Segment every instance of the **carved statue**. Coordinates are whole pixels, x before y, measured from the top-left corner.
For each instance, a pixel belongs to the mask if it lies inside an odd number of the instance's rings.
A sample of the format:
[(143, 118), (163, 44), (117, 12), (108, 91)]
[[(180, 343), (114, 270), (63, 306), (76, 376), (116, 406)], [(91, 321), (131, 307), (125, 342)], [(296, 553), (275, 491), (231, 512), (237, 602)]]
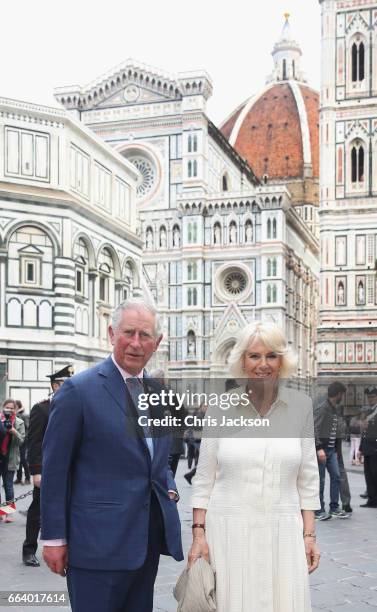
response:
[(364, 286), (361, 280), (358, 284), (358, 303), (363, 304), (365, 300), (365, 295)]
[(339, 282), (337, 290), (337, 303), (340, 305), (344, 305), (345, 301), (344, 288), (344, 286), (342, 282)]
[(196, 346), (195, 337), (193, 334), (189, 334), (187, 340), (187, 351), (189, 356), (194, 356), (196, 353)]
[(220, 244), (221, 242), (221, 233), (220, 226), (217, 224), (215, 224), (214, 229), (214, 244)]
[(248, 221), (246, 224), (245, 233), (245, 242), (247, 243), (251, 243), (253, 240), (253, 228), (251, 222)]
[(148, 229), (146, 235), (146, 246), (147, 250), (151, 250), (153, 247), (153, 233), (151, 229)]
[(174, 247), (179, 247), (180, 245), (180, 231), (178, 227), (175, 227), (173, 234), (173, 243)]
[(166, 248), (166, 231), (164, 227), (163, 226), (160, 230), (160, 247), (162, 248)]
[(230, 226), (229, 235), (229, 242), (233, 244), (237, 242), (237, 232), (235, 224), (232, 223)]

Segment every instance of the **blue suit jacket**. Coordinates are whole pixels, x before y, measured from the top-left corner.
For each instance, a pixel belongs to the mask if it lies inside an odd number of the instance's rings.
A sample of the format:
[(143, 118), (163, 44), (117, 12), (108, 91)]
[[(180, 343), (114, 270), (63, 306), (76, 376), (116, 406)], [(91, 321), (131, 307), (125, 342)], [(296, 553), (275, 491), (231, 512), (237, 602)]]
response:
[(144, 563), (147, 552), (151, 490), (155, 492), (160, 503), (164, 522), (166, 547), (161, 553), (171, 555), (177, 560), (183, 559), (179, 518), (176, 505), (168, 496), (168, 490), (176, 487), (167, 463), (171, 441), (169, 436), (159, 437), (154, 440), (154, 457), (152, 462), (142, 431), (136, 424), (135, 409), (122, 376), (109, 356), (104, 362), (67, 380), (52, 401), (49, 422), (43, 442), (43, 472), (41, 498), (42, 539), (67, 538), (70, 565), (90, 569), (136, 569)]

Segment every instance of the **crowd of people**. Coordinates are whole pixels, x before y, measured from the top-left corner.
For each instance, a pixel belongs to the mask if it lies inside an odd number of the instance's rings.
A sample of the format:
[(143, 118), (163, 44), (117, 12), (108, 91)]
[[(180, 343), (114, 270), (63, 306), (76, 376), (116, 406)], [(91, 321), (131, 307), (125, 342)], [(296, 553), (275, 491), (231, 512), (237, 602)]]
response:
[[(309, 574), (317, 568), (321, 559), (315, 531), (316, 520), (351, 517), (351, 497), (342, 452), (345, 424), (341, 409), (346, 389), (339, 381), (328, 386), (326, 399), (313, 409), (310, 397), (286, 384), (295, 371), (296, 357), (278, 326), (255, 322), (244, 328), (230, 355), (227, 388), (237, 400), (229, 414), (238, 423), (243, 419), (266, 420), (271, 430), (251, 434), (239, 424), (224, 434), (210, 432), (209, 422), (216, 420), (216, 407), (201, 404), (195, 415), (206, 418), (204, 427), (181, 428), (174, 438), (157, 432), (156, 422), (168, 412), (177, 415), (177, 404), (172, 400), (167, 411), (164, 405), (149, 401), (141, 422), (139, 399), (161, 393), (165, 383), (162, 370), (149, 375), (145, 368), (162, 340), (158, 314), (152, 305), (140, 299), (130, 299), (117, 306), (109, 330), (113, 353), (99, 364), (74, 376), (70, 365), (51, 376), (52, 396), (32, 407), (29, 423), (21, 406), (11, 398), (4, 402), (0, 422), (0, 468), (9, 507), (14, 499), (14, 482), (22, 484), (22, 466), (26, 482), (33, 481), (33, 498), (27, 513), (26, 537), (21, 550), (24, 565), (38, 567), (37, 549), (40, 527), (44, 559), (51, 571), (66, 577), (72, 612), (153, 612), (153, 591), (161, 553), (180, 561), (184, 558), (178, 510), (179, 495), (174, 476), (186, 442), (188, 467), (185, 477), (192, 487), (193, 539), (187, 556), (190, 571), (198, 560), (207, 561), (216, 574), (216, 612), (258, 612), (272, 608), (277, 612), (311, 612)], [(371, 387), (365, 392), (369, 408), (350, 422), (351, 463), (364, 463), (367, 501), (361, 507), (377, 507), (377, 388)], [(330, 498), (328, 511), (324, 497), (326, 470), (330, 479)], [(6, 523), (12, 520), (12, 513), (4, 515)]]

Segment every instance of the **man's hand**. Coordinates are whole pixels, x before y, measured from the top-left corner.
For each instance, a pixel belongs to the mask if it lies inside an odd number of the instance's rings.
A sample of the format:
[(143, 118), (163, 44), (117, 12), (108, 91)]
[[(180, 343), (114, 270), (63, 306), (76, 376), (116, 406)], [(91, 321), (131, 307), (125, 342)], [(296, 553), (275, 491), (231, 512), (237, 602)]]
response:
[(174, 501), (177, 501), (179, 498), (179, 496), (177, 492), (175, 491), (168, 491), (169, 498)]
[(41, 484), (41, 474), (34, 474), (36, 475), (32, 475), (33, 485), (38, 488), (40, 488)]
[(68, 545), (63, 545), (61, 546), (43, 546), (43, 558), (46, 563), (52, 572), (56, 573), (64, 577), (66, 575), (66, 571), (68, 559)]
[(17, 435), (17, 432), (15, 428), (13, 427), (9, 429), (8, 432), (13, 435)]
[(317, 453), (318, 459), (321, 463), (326, 462), (326, 454), (324, 450), (322, 449), (321, 449), (317, 451)]

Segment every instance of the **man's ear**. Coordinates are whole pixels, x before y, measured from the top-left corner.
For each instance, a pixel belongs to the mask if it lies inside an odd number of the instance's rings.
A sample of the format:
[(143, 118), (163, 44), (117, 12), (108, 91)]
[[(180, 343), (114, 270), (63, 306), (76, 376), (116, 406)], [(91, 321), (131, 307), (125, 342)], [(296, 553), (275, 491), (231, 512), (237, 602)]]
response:
[(155, 351), (157, 351), (159, 345), (163, 337), (163, 334), (162, 334), (157, 338), (156, 343)]
[(114, 345), (114, 333), (113, 329), (111, 325), (109, 325), (108, 329), (108, 333), (110, 338), (111, 344)]

